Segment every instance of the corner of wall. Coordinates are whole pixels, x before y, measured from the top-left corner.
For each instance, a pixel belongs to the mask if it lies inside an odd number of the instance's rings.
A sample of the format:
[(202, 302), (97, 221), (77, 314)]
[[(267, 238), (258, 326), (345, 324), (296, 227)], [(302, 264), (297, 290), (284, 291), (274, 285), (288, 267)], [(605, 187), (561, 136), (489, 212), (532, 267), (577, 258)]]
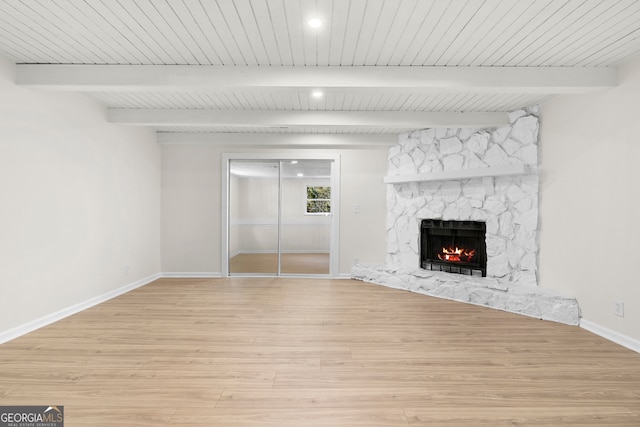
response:
[(15, 63), (1, 56), (0, 57), (0, 81), (5, 80), (11, 83), (15, 84), (16, 80), (16, 68)]

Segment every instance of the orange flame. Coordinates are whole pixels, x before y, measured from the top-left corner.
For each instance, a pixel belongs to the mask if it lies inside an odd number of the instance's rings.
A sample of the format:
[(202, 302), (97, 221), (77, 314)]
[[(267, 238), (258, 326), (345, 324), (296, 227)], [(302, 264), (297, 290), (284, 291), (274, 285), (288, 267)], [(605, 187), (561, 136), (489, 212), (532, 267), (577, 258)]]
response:
[(455, 249), (451, 247), (447, 248), (443, 247), (442, 249), (442, 253), (437, 255), (440, 260), (452, 262), (470, 262), (475, 254), (475, 249), (468, 250), (470, 249), (460, 248), (456, 247)]

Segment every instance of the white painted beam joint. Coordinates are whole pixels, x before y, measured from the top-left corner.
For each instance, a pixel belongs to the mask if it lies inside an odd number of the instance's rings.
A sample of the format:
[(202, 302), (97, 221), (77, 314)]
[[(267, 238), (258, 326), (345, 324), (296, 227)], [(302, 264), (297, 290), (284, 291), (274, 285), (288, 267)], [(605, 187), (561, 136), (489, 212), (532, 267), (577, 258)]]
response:
[(402, 111), (297, 111), (263, 110), (224, 110), (202, 109), (126, 109), (110, 108), (108, 112), (108, 122), (144, 126), (224, 126), (247, 127), (302, 127), (306, 126), (325, 127), (365, 127), (411, 129), (418, 129), (438, 127), (497, 127), (509, 124), (507, 113), (497, 112), (424, 112)]
[(79, 65), (57, 64), (21, 64), (16, 66), (17, 84), (53, 90), (94, 91), (170, 91), (230, 88), (333, 88), (346, 89), (351, 88), (414, 89), (423, 92), (446, 93), (517, 93), (550, 94), (592, 92), (611, 88), (617, 85), (617, 72), (616, 68), (600, 67), (441, 67), (395, 66), (356, 66), (338, 67), (326, 66), (306, 67), (284, 66), (208, 66), (166, 65)]

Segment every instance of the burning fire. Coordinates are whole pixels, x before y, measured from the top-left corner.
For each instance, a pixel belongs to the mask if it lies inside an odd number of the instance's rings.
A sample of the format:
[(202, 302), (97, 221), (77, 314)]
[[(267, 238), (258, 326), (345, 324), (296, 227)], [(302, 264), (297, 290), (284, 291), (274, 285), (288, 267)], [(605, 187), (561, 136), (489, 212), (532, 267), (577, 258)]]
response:
[(451, 248), (442, 247), (442, 253), (437, 255), (440, 260), (452, 262), (470, 262), (473, 257), (475, 253), (474, 249), (468, 250), (470, 249), (460, 248), (456, 247), (455, 249)]

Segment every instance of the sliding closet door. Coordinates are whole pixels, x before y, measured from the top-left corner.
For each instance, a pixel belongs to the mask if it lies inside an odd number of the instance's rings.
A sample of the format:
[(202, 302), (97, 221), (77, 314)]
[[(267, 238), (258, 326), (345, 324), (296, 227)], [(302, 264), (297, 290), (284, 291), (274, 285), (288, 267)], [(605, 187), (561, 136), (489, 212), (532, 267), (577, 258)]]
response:
[(228, 190), (228, 219), (227, 223), (228, 237), (228, 274), (233, 275), (329, 275), (336, 258), (332, 256), (333, 226), (333, 205), (336, 195), (332, 190), (332, 176), (335, 160), (273, 160), (269, 159), (261, 160), (229, 159)]
[(281, 245), (281, 274), (313, 275), (330, 273), (331, 202), (331, 161), (325, 160), (290, 160), (281, 162), (282, 179), (281, 192), (281, 220), (280, 227)]
[(243, 275), (279, 275), (279, 203), (280, 172), (279, 161), (269, 160), (230, 160), (229, 171), (229, 273)]

